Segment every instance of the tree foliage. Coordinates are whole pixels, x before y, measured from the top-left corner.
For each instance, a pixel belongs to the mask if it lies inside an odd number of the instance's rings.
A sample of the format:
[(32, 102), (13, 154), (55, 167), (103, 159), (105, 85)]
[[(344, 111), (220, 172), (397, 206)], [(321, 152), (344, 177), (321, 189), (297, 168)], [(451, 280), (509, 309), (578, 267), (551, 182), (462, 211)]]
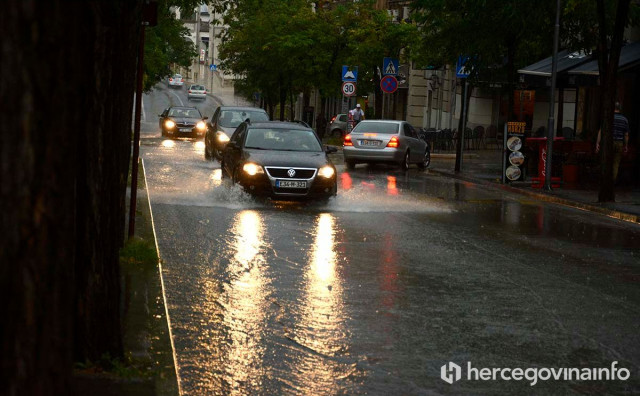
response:
[(325, 5), (321, 3), (317, 8), (312, 7), (312, 2), (305, 0), (250, 0), (232, 1), (219, 0), (214, 3), (216, 11), (224, 15), (222, 22), (229, 26), (220, 49), (221, 67), (240, 76), (242, 80), (237, 84), (248, 94), (259, 91), (270, 106), (280, 101), (282, 114), (282, 105), (287, 94), (292, 95), (314, 88), (319, 89), (323, 97), (340, 96), (341, 65), (359, 66), (358, 88), (360, 92), (370, 92), (375, 88), (375, 67), (381, 65), (383, 56), (399, 55), (401, 49), (407, 46), (415, 26), (408, 24), (392, 24), (386, 11), (374, 9), (372, 1)]
[(146, 28), (145, 37), (144, 62), (144, 84), (143, 88), (145, 92), (151, 90), (156, 83), (172, 73), (171, 65), (189, 67), (193, 58), (197, 55), (194, 44), (188, 39), (189, 32), (182, 22), (174, 17), (171, 7), (179, 7), (185, 10), (193, 9), (194, 5), (191, 1), (168, 0), (160, 0), (158, 6), (158, 22), (157, 26)]

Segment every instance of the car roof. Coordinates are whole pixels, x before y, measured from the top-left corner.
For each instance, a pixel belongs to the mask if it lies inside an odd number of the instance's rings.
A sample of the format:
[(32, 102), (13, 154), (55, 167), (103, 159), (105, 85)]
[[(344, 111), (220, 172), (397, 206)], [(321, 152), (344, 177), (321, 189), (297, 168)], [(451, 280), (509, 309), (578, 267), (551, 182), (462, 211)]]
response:
[(199, 111), (196, 107), (180, 106), (170, 106), (169, 109), (195, 109)]
[(267, 112), (263, 109), (258, 107), (244, 106), (219, 106), (220, 110), (250, 110), (252, 111), (259, 110)]
[(372, 119), (370, 120), (363, 120), (359, 123), (379, 122), (386, 123), (393, 123), (397, 124), (402, 123), (407, 121), (399, 120), (386, 120)]
[(293, 122), (275, 121), (264, 121), (262, 122), (257, 122), (249, 124), (249, 128), (266, 128), (287, 129), (311, 130), (310, 128), (298, 123)]

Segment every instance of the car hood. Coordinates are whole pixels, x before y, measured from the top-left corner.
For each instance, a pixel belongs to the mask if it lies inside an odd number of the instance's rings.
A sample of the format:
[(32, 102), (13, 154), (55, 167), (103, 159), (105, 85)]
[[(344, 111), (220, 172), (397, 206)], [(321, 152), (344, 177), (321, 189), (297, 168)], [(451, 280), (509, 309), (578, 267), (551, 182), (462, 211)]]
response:
[(244, 159), (248, 162), (252, 162), (264, 166), (295, 167), (318, 168), (331, 163), (324, 152), (306, 152), (284, 151), (260, 150), (254, 150), (248, 149), (244, 151)]
[(217, 128), (218, 131), (222, 131), (225, 132), (226, 135), (230, 137), (232, 135), (236, 128), (234, 127), (225, 127), (218, 125)]

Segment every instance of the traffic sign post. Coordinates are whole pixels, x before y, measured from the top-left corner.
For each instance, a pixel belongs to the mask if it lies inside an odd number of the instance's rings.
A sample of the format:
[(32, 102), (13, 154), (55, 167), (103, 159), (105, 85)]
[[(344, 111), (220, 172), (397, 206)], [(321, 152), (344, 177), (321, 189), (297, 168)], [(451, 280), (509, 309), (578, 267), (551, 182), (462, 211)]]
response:
[(343, 82), (342, 87), (342, 92), (344, 96), (351, 96), (355, 95), (356, 91), (356, 84), (353, 82)]
[(386, 75), (381, 79), (380, 84), (381, 90), (385, 93), (393, 93), (397, 90), (398, 86), (398, 83), (397, 78), (391, 75)]
[(394, 58), (386, 57), (383, 60), (383, 65), (382, 74), (385, 75), (389, 75), (394, 76), (398, 74), (399, 62), (399, 60)]
[(346, 65), (342, 65), (342, 81), (345, 82), (353, 82), (353, 83), (357, 82), (358, 68), (357, 66), (352, 68)]

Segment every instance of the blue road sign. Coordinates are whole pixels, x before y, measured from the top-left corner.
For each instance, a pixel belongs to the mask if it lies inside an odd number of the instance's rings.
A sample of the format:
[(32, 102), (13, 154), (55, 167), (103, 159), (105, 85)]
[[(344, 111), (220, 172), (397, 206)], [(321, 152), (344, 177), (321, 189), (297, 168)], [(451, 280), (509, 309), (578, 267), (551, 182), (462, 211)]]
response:
[(343, 65), (342, 68), (342, 81), (345, 82), (356, 82), (357, 80), (358, 70), (357, 66), (350, 69), (349, 66)]
[(468, 66), (469, 57), (467, 56), (459, 56), (456, 66), (456, 77), (459, 78), (467, 78), (471, 73), (471, 68), (469, 64)]
[(211, 71), (216, 71), (217, 69), (217, 65), (213, 64), (212, 63), (209, 67)]
[(388, 75), (386, 76), (385, 76), (381, 79), (380, 84), (381, 90), (385, 93), (392, 93), (396, 91), (398, 87), (398, 82), (395, 76)]
[(385, 75), (390, 75), (394, 76), (398, 74), (399, 63), (398, 59), (391, 58), (386, 56), (383, 60), (383, 65), (382, 74)]

